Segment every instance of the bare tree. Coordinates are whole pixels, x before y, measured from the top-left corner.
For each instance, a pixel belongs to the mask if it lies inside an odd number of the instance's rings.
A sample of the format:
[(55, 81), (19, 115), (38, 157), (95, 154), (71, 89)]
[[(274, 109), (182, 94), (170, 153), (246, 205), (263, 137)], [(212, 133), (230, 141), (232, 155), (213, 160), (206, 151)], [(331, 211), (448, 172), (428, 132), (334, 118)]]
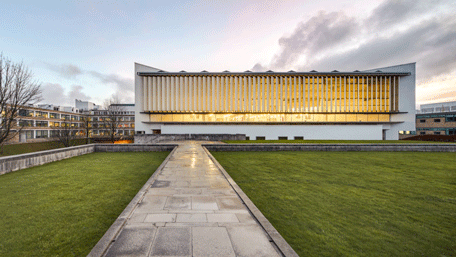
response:
[(117, 133), (118, 128), (120, 127), (121, 121), (122, 113), (125, 109), (123, 105), (121, 104), (120, 103), (119, 99), (115, 97), (111, 97), (113, 98), (106, 100), (104, 104), (105, 113), (103, 119), (104, 126), (108, 133), (111, 142), (114, 143), (119, 136)]
[(77, 136), (76, 135), (77, 131), (76, 129), (72, 127), (72, 125), (71, 121), (66, 120), (61, 122), (59, 126), (56, 126), (52, 127), (52, 133), (51, 137), (55, 138), (57, 142), (58, 142), (62, 143), (64, 147), (68, 147), (72, 145)]
[(19, 132), (21, 128), (18, 124), (16, 119), (20, 108), (29, 104), (33, 104), (41, 99), (41, 95), (40, 84), (33, 79), (33, 75), (23, 63), (14, 63), (0, 54), (0, 109), (1, 113), (0, 132), (0, 145), (12, 138)]
[(92, 129), (92, 123), (90, 115), (88, 112), (86, 116), (81, 116), (82, 121), (81, 126), (82, 124), (82, 129), (85, 135), (86, 143), (87, 144), (91, 143), (90, 142), (90, 132)]

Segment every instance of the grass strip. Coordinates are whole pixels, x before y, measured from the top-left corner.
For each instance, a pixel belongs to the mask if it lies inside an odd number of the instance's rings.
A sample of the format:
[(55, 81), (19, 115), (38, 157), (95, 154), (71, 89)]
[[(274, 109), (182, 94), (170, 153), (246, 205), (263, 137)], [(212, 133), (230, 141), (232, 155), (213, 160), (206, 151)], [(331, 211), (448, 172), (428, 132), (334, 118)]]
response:
[(94, 153), (6, 174), (0, 176), (0, 256), (86, 256), (166, 157), (170, 152), (143, 152), (139, 153)]
[(382, 152), (213, 152), (214, 156), (268, 219), (300, 256), (456, 256), (456, 153)]
[[(1, 149), (0, 150), (0, 157), (3, 156), (7, 156), (21, 154), (34, 152), (54, 149), (61, 148), (65, 147), (64, 146), (61, 142), (55, 141), (45, 141), (47, 142), (29, 143), (3, 145)], [(77, 139), (72, 142), (72, 146), (81, 145), (85, 144), (85, 139)]]
[(276, 143), (301, 144), (339, 144), (337, 143), (344, 144), (409, 144), (407, 143), (414, 144), (451, 144), (455, 142), (445, 142), (429, 141), (407, 140), (225, 140), (221, 142), (232, 144), (244, 144), (265, 143), (269, 143), (267, 144)]

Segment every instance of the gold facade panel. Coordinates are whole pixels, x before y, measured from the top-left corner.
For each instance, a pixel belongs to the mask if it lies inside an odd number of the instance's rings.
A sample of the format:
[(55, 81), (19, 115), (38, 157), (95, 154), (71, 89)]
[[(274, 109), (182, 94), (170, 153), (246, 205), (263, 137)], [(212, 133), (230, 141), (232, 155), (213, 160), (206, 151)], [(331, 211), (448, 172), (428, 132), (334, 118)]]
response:
[(398, 112), (398, 94), (400, 77), (396, 76), (336, 75), (312, 75), (308, 76), (278, 75), (249, 76), (217, 75), (177, 75), (175, 76), (155, 76), (143, 77), (143, 99), (144, 111), (159, 112), (218, 112), (231, 113), (235, 112), (254, 113), (264, 113), (277, 112), (287, 114), (305, 112), (317, 113), (344, 112), (356, 113), (363, 112), (375, 113), (384, 112)]

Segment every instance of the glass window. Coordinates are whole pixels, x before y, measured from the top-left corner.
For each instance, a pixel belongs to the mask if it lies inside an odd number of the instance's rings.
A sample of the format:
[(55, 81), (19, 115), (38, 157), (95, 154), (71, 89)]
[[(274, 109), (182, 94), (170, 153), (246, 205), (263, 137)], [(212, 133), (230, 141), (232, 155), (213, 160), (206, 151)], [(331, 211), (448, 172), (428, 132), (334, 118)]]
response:
[(427, 121), (424, 119), (420, 119), (420, 123), (425, 123)]
[(427, 132), (424, 131), (420, 132), (420, 135), (425, 135), (426, 133)]
[(33, 139), (34, 138), (34, 134), (33, 131), (27, 131), (25, 132), (26, 134), (26, 139)]
[(36, 138), (47, 138), (48, 136), (48, 131), (46, 130), (37, 130), (36, 133)]
[(438, 123), (441, 122), (441, 119), (434, 119), (434, 122)]
[(438, 131), (435, 131), (434, 134), (436, 135), (440, 135), (442, 133)]

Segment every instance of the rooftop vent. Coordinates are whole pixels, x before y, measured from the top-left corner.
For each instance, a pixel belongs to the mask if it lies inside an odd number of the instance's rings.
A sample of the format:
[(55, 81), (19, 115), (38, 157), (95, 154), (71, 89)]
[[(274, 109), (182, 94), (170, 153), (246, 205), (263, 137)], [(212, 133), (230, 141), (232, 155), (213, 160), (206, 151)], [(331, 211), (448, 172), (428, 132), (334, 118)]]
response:
[(294, 70), (290, 70), (287, 72), (296, 72)]
[(180, 72), (187, 72), (185, 70), (181, 70)]
[(271, 70), (266, 71), (272, 73), (274, 71)]
[(222, 71), (225, 72), (231, 72), (227, 70), (224, 70), (226, 71)]
[(251, 72), (253, 71), (247, 70), (244, 72)]
[(340, 72), (338, 70), (334, 70), (331, 72)]
[(354, 72), (361, 72), (359, 70), (355, 70)]
[(164, 72), (166, 71), (160, 70), (157, 72)]
[(209, 71), (206, 70), (201, 71), (207, 73)]
[(309, 72), (318, 72), (316, 70), (312, 70)]
[(380, 70), (376, 70), (376, 72), (383, 72)]

